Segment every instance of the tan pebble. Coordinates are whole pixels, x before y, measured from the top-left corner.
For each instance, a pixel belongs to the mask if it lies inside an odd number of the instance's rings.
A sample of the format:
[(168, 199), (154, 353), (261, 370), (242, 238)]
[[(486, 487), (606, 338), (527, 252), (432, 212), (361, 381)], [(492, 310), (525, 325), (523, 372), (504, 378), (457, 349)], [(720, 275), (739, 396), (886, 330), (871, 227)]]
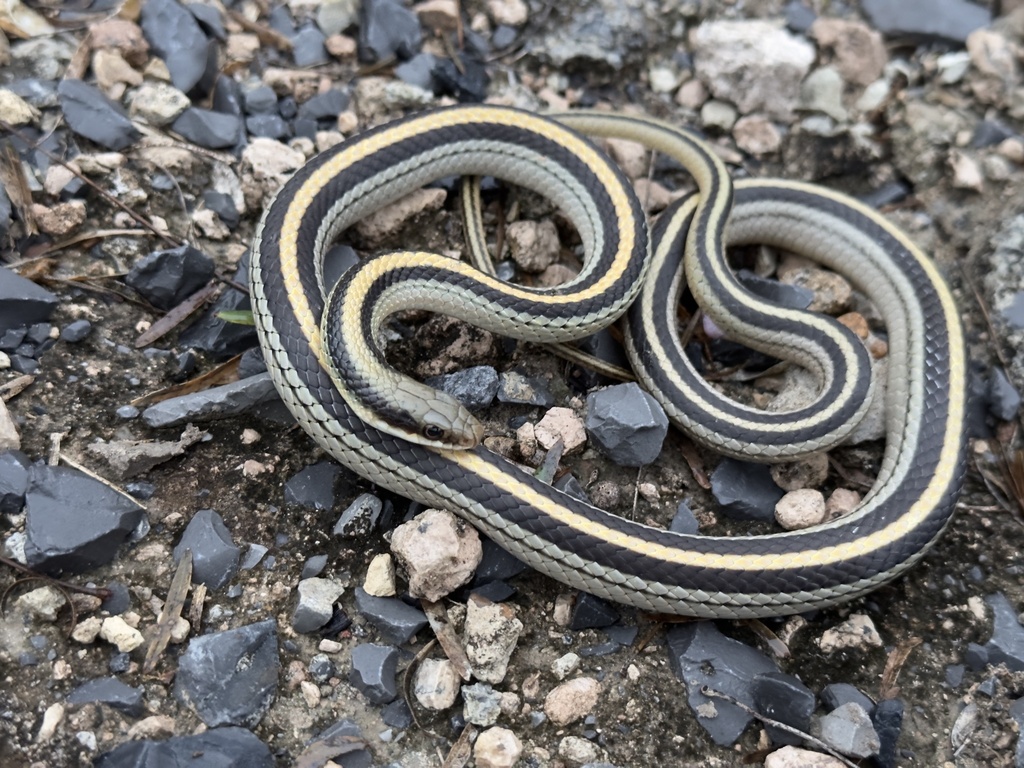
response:
[(132, 627), (120, 616), (112, 616), (103, 620), (99, 635), (103, 639), (117, 647), (120, 652), (129, 653), (143, 644), (144, 638), (138, 630)]
[(634, 190), (644, 209), (650, 213), (661, 211), (672, 202), (672, 193), (659, 182), (643, 178), (633, 181)]
[(506, 236), (512, 258), (523, 270), (533, 273), (540, 273), (555, 262), (559, 254), (561, 246), (556, 227), (551, 220), (546, 219), (542, 221), (519, 221), (509, 224), (506, 228)]
[(536, 453), (538, 445), (534, 424), (526, 422), (516, 430), (516, 436), (518, 443), (519, 452), (525, 461), (529, 461)]
[(871, 619), (867, 615), (853, 614), (847, 620), (836, 626), (825, 631), (820, 639), (818, 644), (822, 651), (829, 652), (840, 649), (853, 648), (882, 647), (883, 643)]
[(675, 100), (677, 104), (687, 109), (695, 111), (699, 110), (709, 96), (708, 92), (702, 81), (697, 78), (692, 78), (681, 85), (676, 93)]
[(148, 59), (149, 45), (144, 36), (140, 27), (132, 21), (122, 19), (112, 18), (89, 26), (89, 42), (93, 49), (108, 48), (114, 48), (118, 50), (126, 61), (132, 65), (137, 67), (145, 65)]
[(642, 498), (650, 503), (655, 503), (661, 500), (661, 496), (656, 484), (649, 482), (640, 482), (637, 487), (637, 491)]
[(811, 25), (810, 32), (811, 36), (816, 39), (820, 47), (826, 49), (834, 59), (833, 64), (847, 82), (862, 86), (867, 86), (882, 76), (884, 68), (888, 61), (888, 53), (882, 34), (859, 21), (824, 17), (820, 17)]
[(247, 33), (233, 33), (228, 35), (225, 47), (226, 55), (230, 61), (249, 62), (253, 60), (260, 49), (260, 42), (257, 34)]
[(611, 481), (603, 480), (596, 483), (587, 490), (594, 504), (602, 509), (609, 510), (613, 509), (619, 505), (621, 498), (621, 487), (616, 483)]
[(516, 27), (525, 24), (529, 16), (529, 8), (524, 0), (487, 0), (487, 11), (495, 24)]
[(496, 726), (487, 729), (478, 736), (473, 748), (473, 757), (478, 768), (511, 768), (518, 762), (523, 750), (522, 743), (515, 733), (508, 729)]
[(578, 765), (593, 764), (600, 758), (599, 748), (592, 742), (584, 738), (572, 735), (563, 737), (559, 744), (557, 753), (571, 764)]
[(414, 191), (405, 197), (366, 217), (356, 224), (356, 231), (372, 245), (379, 245), (386, 238), (398, 232), (400, 228), (412, 218), (424, 212), (440, 210), (447, 196), (445, 190), (438, 188), (429, 188)]
[(830, 495), (826, 502), (826, 520), (833, 520), (846, 515), (853, 511), (859, 504), (861, 500), (861, 495), (857, 492), (853, 490), (842, 488), (837, 488)]
[(842, 314), (849, 309), (853, 296), (852, 285), (843, 277), (836, 273), (817, 268), (787, 271), (783, 276), (780, 265), (780, 282), (804, 287), (814, 292), (814, 298), (808, 309), (812, 311), (835, 315)]
[(311, 681), (305, 680), (299, 683), (301, 694), (308, 708), (313, 709), (319, 706), (321, 698), (319, 687)]
[(820, 524), (825, 518), (825, 500), (822, 493), (814, 489), (801, 489), (786, 493), (775, 506), (775, 516), (778, 523), (786, 530), (800, 530)]
[(358, 128), (359, 122), (358, 117), (354, 111), (347, 110), (339, 113), (337, 121), (337, 128), (343, 135), (347, 135), (353, 132)]
[(60, 237), (71, 233), (84, 223), (86, 216), (86, 205), (84, 201), (76, 199), (54, 204), (51, 208), (38, 204), (31, 204), (31, 212), (33, 217), (41, 230), (47, 234)]
[(606, 139), (606, 145), (610, 155), (621, 167), (630, 179), (639, 179), (648, 175), (648, 167), (647, 152), (643, 145), (629, 140), (614, 138)]
[(474, 528), (445, 510), (429, 509), (395, 529), (392, 536), (391, 550), (409, 575), (409, 593), (435, 602), (467, 582), (473, 575), (483, 555), (479, 535)]
[(884, 340), (872, 335), (866, 341), (866, 346), (872, 357), (876, 360), (886, 357), (888, 353), (888, 343)]
[(549, 288), (565, 284), (577, 276), (578, 271), (567, 265), (559, 263), (554, 263), (547, 267), (540, 274), (536, 282), (538, 286)]
[(545, 698), (544, 705), (544, 712), (556, 727), (561, 727), (584, 717), (591, 712), (597, 703), (601, 692), (601, 685), (597, 680), (587, 677), (579, 677), (555, 687)]
[(129, 730), (127, 735), (129, 739), (153, 739), (171, 736), (177, 732), (176, 722), (172, 717), (164, 715), (154, 715), (145, 718), (133, 724)]
[(980, 192), (984, 191), (984, 178), (980, 166), (974, 158), (963, 152), (956, 150), (950, 150), (949, 163), (953, 173), (952, 185), (957, 188)]
[(61, 703), (57, 702), (49, 706), (44, 712), (41, 725), (36, 737), (35, 742), (41, 744), (46, 743), (53, 738), (57, 729), (64, 719), (65, 715), (65, 708)]
[(827, 480), (829, 465), (827, 453), (816, 453), (795, 461), (772, 465), (770, 471), (773, 481), (781, 488), (786, 491), (793, 491), (801, 489), (818, 487)]
[(7, 122), (15, 126), (29, 125), (40, 118), (40, 112), (14, 93), (6, 89), (0, 89), (0, 113)]
[(763, 115), (748, 115), (738, 119), (732, 129), (733, 136), (739, 148), (755, 156), (770, 154), (778, 151), (781, 147), (782, 137), (781, 133), (772, 121)]
[(803, 749), (793, 746), (785, 746), (767, 755), (764, 760), (764, 768), (843, 768), (847, 765), (844, 761), (826, 754)]
[(553, 620), (556, 625), (563, 628), (569, 625), (575, 598), (573, 594), (561, 593), (556, 597), (553, 614)]
[(1013, 162), (1019, 164), (1024, 164), (1024, 139), (1017, 137), (1011, 137), (1003, 140), (997, 147), (996, 150), (1000, 155)]
[(424, 708), (437, 711), (447, 709), (453, 705), (459, 692), (462, 681), (457, 672), (453, 663), (447, 659), (425, 659), (416, 670), (413, 686), (413, 693), (417, 700)]
[(92, 60), (92, 68), (101, 89), (108, 92), (117, 85), (139, 86), (143, 81), (143, 75), (137, 71), (115, 50), (101, 49), (94, 52)]
[(862, 340), (868, 338), (870, 331), (866, 318), (861, 314), (857, 312), (849, 312), (838, 317), (837, 320), (856, 334)]
[(393, 559), (390, 554), (383, 553), (375, 556), (371, 561), (368, 567), (366, 578), (364, 582), (364, 590), (368, 595), (379, 597), (390, 597), (396, 595), (395, 570)]
[(523, 628), (522, 622), (516, 617), (514, 609), (509, 605), (491, 602), (483, 598), (472, 596), (468, 602), (464, 633), (464, 641), (467, 657), (472, 667), (474, 676), (485, 683), (498, 684), (504, 680), (509, 662)]
[(102, 619), (98, 617), (89, 617), (79, 622), (72, 631), (71, 638), (77, 642), (84, 644), (89, 644), (94, 643), (99, 634), (102, 623)]
[(335, 34), (328, 37), (325, 41), (325, 46), (329, 54), (334, 57), (343, 60), (354, 58), (356, 55), (358, 46), (356, 40), (348, 35), (340, 34)]
[(427, 0), (412, 7), (418, 17), (422, 26), (428, 29), (444, 31), (454, 31), (459, 27), (460, 21), (459, 5), (457, 0)]
[(549, 409), (542, 419), (535, 425), (534, 429), (537, 442), (544, 450), (551, 450), (558, 440), (562, 441), (565, 455), (580, 452), (586, 444), (587, 436), (583, 420), (569, 408), (559, 407), (554, 407)]

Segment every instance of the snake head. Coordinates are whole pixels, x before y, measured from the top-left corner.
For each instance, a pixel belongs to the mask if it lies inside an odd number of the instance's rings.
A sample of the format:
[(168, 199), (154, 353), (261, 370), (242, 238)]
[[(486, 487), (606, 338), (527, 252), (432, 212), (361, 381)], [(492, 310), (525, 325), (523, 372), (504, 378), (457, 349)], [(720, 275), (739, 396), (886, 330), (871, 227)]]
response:
[(439, 449), (467, 450), (480, 444), (484, 435), (483, 426), (462, 403), (450, 395), (409, 379), (402, 380), (393, 391), (395, 398), (389, 402), (389, 415), (381, 410), (380, 414), (390, 425), (384, 429), (411, 442)]

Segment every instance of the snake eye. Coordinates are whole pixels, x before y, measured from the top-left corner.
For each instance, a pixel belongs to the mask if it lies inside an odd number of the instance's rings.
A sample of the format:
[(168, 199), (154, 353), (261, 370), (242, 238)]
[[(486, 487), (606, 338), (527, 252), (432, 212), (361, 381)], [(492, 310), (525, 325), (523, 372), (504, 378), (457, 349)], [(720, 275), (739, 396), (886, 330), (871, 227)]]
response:
[(428, 424), (423, 429), (423, 434), (427, 439), (434, 440), (441, 440), (445, 435), (445, 430), (438, 426), (433, 424)]

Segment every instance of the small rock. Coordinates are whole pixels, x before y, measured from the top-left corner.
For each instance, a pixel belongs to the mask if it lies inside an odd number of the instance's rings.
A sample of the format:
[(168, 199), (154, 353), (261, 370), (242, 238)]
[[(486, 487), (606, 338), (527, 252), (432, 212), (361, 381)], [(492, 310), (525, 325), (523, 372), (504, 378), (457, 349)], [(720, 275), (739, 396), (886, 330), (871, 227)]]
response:
[(620, 618), (619, 613), (607, 602), (586, 592), (580, 592), (573, 604), (571, 616), (568, 625), (569, 629), (577, 631), (592, 628), (604, 628), (616, 623)]
[(330, 621), (334, 611), (334, 604), (344, 591), (344, 586), (333, 580), (321, 578), (307, 578), (300, 581), (297, 586), (298, 600), (292, 619), (292, 627), (297, 633), (306, 634), (318, 630)]
[(984, 176), (979, 165), (975, 159), (966, 153), (956, 150), (950, 150), (949, 163), (953, 173), (952, 185), (957, 188), (971, 190), (979, 193), (984, 191)]
[(374, 704), (386, 704), (394, 700), (399, 694), (396, 678), (398, 651), (392, 646), (386, 646), (363, 642), (352, 650), (352, 668), (349, 680), (351, 684), (359, 690)]
[(490, 685), (481, 682), (461, 687), (464, 704), (463, 714), (467, 722), (483, 727), (493, 726), (501, 713), (500, 703), (501, 699), (501, 694), (495, 691)]
[(434, 601), (438, 600), (469, 581), (483, 556), (479, 536), (474, 528), (445, 510), (427, 510), (396, 529), (392, 534), (391, 549), (409, 575), (409, 590), (412, 595)]
[(572, 764), (584, 765), (582, 764), (592, 765), (600, 758), (599, 748), (592, 742), (577, 736), (565, 736), (560, 740), (557, 753)]
[(220, 727), (192, 736), (178, 736), (162, 741), (133, 740), (148, 737), (166, 737), (174, 733), (178, 724), (165, 716), (155, 716), (136, 723), (129, 732), (129, 741), (99, 756), (94, 764), (98, 768), (123, 768), (131, 766), (159, 765), (175, 766), (195, 763), (198, 755), (205, 765), (213, 765), (223, 768), (274, 768), (276, 762), (269, 748), (247, 729), (235, 727)]
[(860, 503), (861, 497), (859, 493), (849, 489), (841, 488), (837, 488), (830, 495), (826, 501), (826, 511), (825, 520), (830, 521), (844, 516), (855, 510)]
[(775, 506), (782, 497), (784, 492), (772, 480), (770, 471), (767, 466), (726, 458), (720, 462), (711, 475), (712, 493), (726, 515), (735, 519), (760, 520), (769, 520), (774, 519)]
[(122, 653), (129, 653), (142, 645), (144, 641), (143, 635), (138, 630), (131, 626), (120, 616), (111, 616), (102, 620), (99, 635), (105, 641), (112, 644)]
[(473, 756), (477, 766), (481, 768), (510, 768), (516, 764), (523, 750), (522, 743), (515, 733), (508, 729), (499, 727), (490, 727), (478, 736), (473, 748)]
[(800, 89), (800, 109), (811, 112), (822, 112), (838, 122), (844, 122), (849, 114), (842, 104), (843, 83), (841, 74), (832, 67), (821, 67), (810, 74), (802, 83)]
[(847, 703), (858, 703), (870, 716), (875, 708), (875, 703), (866, 695), (853, 685), (846, 683), (833, 683), (825, 686), (820, 695), (821, 701), (827, 710), (831, 711)]
[(780, 749), (769, 754), (765, 757), (764, 768), (846, 768), (846, 764), (838, 758), (829, 755), (792, 746), (785, 746)]
[(468, 601), (464, 632), (466, 653), (476, 678), (484, 682), (495, 684), (504, 681), (509, 661), (523, 628), (512, 607), (502, 604), (496, 604), (473, 594)]
[(492, 366), (475, 366), (429, 380), (427, 383), (454, 397), (464, 405), (470, 408), (481, 408), (490, 405), (497, 394), (499, 379), (497, 371)]
[(447, 659), (425, 659), (417, 669), (413, 689), (414, 694), (417, 700), (424, 708), (432, 710), (443, 710), (452, 706), (457, 698), (462, 681), (452, 662)]
[(576, 653), (569, 652), (552, 662), (551, 669), (552, 672), (558, 680), (563, 680), (577, 670), (579, 667), (581, 659)]
[(390, 597), (396, 595), (395, 574), (395, 567), (391, 555), (384, 553), (375, 556), (369, 564), (363, 588), (368, 595), (376, 597)]
[(526, 272), (541, 273), (558, 258), (561, 246), (555, 225), (551, 220), (546, 219), (538, 222), (526, 220), (513, 222), (506, 227), (506, 236), (513, 260)]
[[(805, 733), (810, 732), (811, 718), (816, 705), (816, 697), (801, 681), (794, 677), (780, 672), (768, 672), (754, 678), (752, 688), (754, 705), (759, 713)], [(791, 732), (770, 724), (765, 724), (768, 734), (774, 744), (788, 744), (793, 745), (802, 743), (803, 739)]]
[(209, 57), (208, 50), (210, 43), (195, 16), (185, 7), (175, 0), (150, 0), (141, 6), (141, 25), (143, 33), (155, 52), (166, 64), (174, 86), (186, 94), (199, 84), (206, 72)]
[(0, 113), (9, 124), (16, 126), (22, 126), (30, 124), (39, 119), (39, 112), (19, 96), (7, 89), (0, 89)]
[(444, 204), (447, 194), (443, 188), (426, 188), (415, 191), (395, 202), (361, 219), (356, 225), (356, 231), (372, 247), (379, 247), (390, 237), (394, 235), (414, 217), (425, 212), (438, 211)]
[(799, 530), (817, 525), (824, 521), (826, 517), (826, 502), (823, 494), (818, 490), (806, 488), (788, 492), (775, 504), (775, 517), (780, 526), (786, 530)]
[(71, 200), (66, 202), (58, 203), (48, 206), (33, 203), (30, 207), (31, 213), (39, 227), (44, 233), (57, 237), (64, 237), (77, 229), (86, 219), (86, 206), (83, 200)]
[(888, 699), (880, 701), (871, 717), (880, 745), (875, 759), (881, 768), (893, 768), (897, 765), (898, 745), (898, 739), (901, 732), (905, 708), (902, 699)]
[(668, 420), (661, 406), (635, 383), (614, 386), (588, 395), (587, 404), (586, 428), (590, 437), (601, 451), (613, 461), (622, 466), (637, 467), (649, 464), (659, 455), (668, 427)]
[(860, 705), (852, 702), (841, 706), (821, 718), (818, 722), (820, 738), (840, 753), (857, 758), (866, 758), (879, 753), (880, 742), (869, 717)]
[(276, 695), (280, 665), (276, 622), (270, 619), (237, 628), (203, 635), (192, 639), (180, 658), (175, 684), (175, 694), (179, 701), (191, 707), (209, 728), (227, 725), (256, 726), (270, 707)]
[(894, 3), (887, 0), (862, 0), (861, 6), (871, 25), (884, 35), (896, 38), (908, 38), (930, 42), (936, 39), (959, 43), (964, 43), (970, 33), (976, 29), (988, 26), (991, 17), (988, 9), (966, 0), (917, 0), (912, 4)]
[(582, 451), (586, 443), (587, 434), (583, 419), (578, 416), (569, 408), (554, 407), (548, 410), (543, 417), (534, 427), (534, 434), (539, 445), (546, 450), (551, 450), (560, 439), (564, 449), (564, 454), (569, 455)]
[(422, 40), (419, 20), (413, 12), (403, 6), (395, 0), (363, 0), (360, 7), (359, 40), (359, 57), (362, 62), (372, 63), (393, 57), (404, 59), (410, 58), (419, 50)]
[(700, 112), (701, 121), (705, 127), (726, 133), (734, 127), (738, 117), (738, 112), (734, 106), (726, 102), (715, 99), (704, 102)]
[(427, 624), (427, 618), (422, 611), (394, 598), (373, 597), (360, 587), (356, 587), (355, 592), (357, 609), (378, 629), (382, 638), (397, 645), (406, 643), (421, 629)]
[(174, 551), (175, 563), (179, 562), (187, 550), (191, 550), (193, 559), (192, 578), (193, 583), (202, 583), (212, 590), (219, 589), (229, 582), (238, 572), (241, 550), (233, 541), (230, 533), (219, 514), (209, 508), (198, 511), (190, 521)]
[(150, 428), (165, 428), (181, 426), (190, 422), (201, 422), (232, 417), (250, 410), (256, 405), (279, 399), (269, 373), (263, 373), (235, 382), (203, 391), (166, 400), (146, 408), (142, 415), (143, 420)]
[(137, 717), (143, 713), (143, 687), (134, 688), (113, 677), (108, 677), (91, 680), (79, 686), (70, 692), (66, 698), (66, 704), (77, 705), (95, 702), (105, 704), (132, 717)]
[(543, 381), (514, 370), (504, 372), (499, 375), (499, 384), (496, 398), (503, 403), (514, 403), (550, 407), (554, 404), (554, 398)]
[(30, 591), (17, 599), (16, 604), (29, 614), (49, 623), (56, 621), (58, 612), (67, 602), (65, 596), (54, 587), (45, 586)]
[[(327, 510), (333, 508), (335, 498), (334, 489), (341, 467), (333, 461), (323, 460), (302, 469), (285, 482), (284, 491), (285, 503), (300, 505), (308, 509)], [(349, 512), (350, 506), (342, 515), (343, 520)], [(335, 535), (338, 534), (339, 521), (335, 528)], [(356, 501), (360, 501), (364, 496), (359, 496)]]
[(839, 649), (850, 648), (882, 647), (883, 643), (869, 616), (858, 614), (853, 614), (844, 622), (824, 632), (818, 644), (822, 651), (829, 653)]
[(57, 87), (64, 118), (73, 132), (110, 150), (122, 150), (137, 141), (140, 135), (120, 106), (106, 97), (99, 89), (80, 80), (63, 79)]
[(828, 51), (834, 60), (834, 65), (845, 81), (861, 86), (867, 86), (881, 77), (888, 58), (887, 50), (881, 34), (859, 21), (821, 17), (814, 21), (809, 32), (817, 41), (820, 47)]
[(334, 527), (333, 534), (347, 539), (366, 535), (372, 532), (377, 526), (383, 510), (383, 502), (377, 497), (371, 494), (363, 493), (358, 496), (342, 513)]
[(737, 120), (732, 129), (733, 136), (739, 148), (755, 156), (761, 156), (779, 151), (782, 141), (782, 135), (773, 122), (763, 115), (745, 115)]
[(781, 282), (810, 289), (814, 294), (814, 300), (808, 307), (811, 311), (834, 315), (839, 315), (849, 310), (853, 299), (853, 288), (846, 279), (836, 273), (822, 269), (812, 268), (786, 270), (780, 277)]
[(555, 726), (562, 727), (583, 718), (590, 713), (597, 704), (601, 691), (601, 685), (597, 680), (587, 677), (580, 677), (561, 684), (548, 693), (544, 702), (544, 712)]
[(827, 478), (829, 466), (827, 453), (818, 453), (803, 458), (797, 461), (771, 465), (770, 472), (773, 482), (785, 491), (793, 491), (801, 489), (820, 487)]
[(214, 276), (215, 266), (211, 258), (202, 252), (186, 244), (176, 248), (152, 252), (135, 263), (125, 277), (125, 282), (157, 308), (168, 310), (208, 283)]
[(189, 107), (171, 125), (172, 130), (197, 145), (210, 149), (221, 149), (234, 147), (242, 135), (242, 121), (237, 116), (194, 107)]

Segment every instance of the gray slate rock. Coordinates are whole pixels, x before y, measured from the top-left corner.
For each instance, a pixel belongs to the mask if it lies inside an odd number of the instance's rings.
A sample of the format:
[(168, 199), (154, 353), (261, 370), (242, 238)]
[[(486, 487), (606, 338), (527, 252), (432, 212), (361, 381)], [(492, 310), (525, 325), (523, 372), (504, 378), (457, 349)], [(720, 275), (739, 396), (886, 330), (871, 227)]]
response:
[(312, 577), (300, 581), (297, 586), (298, 598), (292, 621), (292, 627), (298, 634), (306, 634), (318, 630), (330, 621), (334, 612), (334, 604), (343, 591), (343, 586), (328, 579)]
[(202, 252), (186, 244), (176, 248), (153, 252), (136, 262), (125, 277), (125, 282), (158, 309), (169, 310), (209, 282), (214, 275), (215, 267), (213, 260)]
[[(34, 323), (48, 320), (58, 304), (58, 297), (49, 291), (5, 267), (0, 267), (0, 337), (16, 329), (22, 329)], [(4, 351), (11, 351), (22, 342), (19, 341)]]
[(419, 51), (422, 41), (422, 35), (418, 17), (410, 10), (395, 0), (363, 0), (360, 9), (360, 18), (358, 42), (359, 59), (367, 64), (394, 57), (404, 60), (411, 58)]
[(607, 602), (595, 596), (585, 592), (579, 592), (573, 606), (568, 628), (575, 631), (592, 628), (601, 628), (608, 627), (616, 623), (620, 618), (619, 613)]
[(225, 525), (221, 516), (212, 509), (205, 509), (197, 511), (188, 524), (173, 554), (176, 564), (184, 555), (186, 550), (191, 549), (193, 558), (192, 582), (205, 584), (210, 590), (217, 590), (229, 582), (238, 572), (241, 550), (232, 540), (230, 532)]
[(170, 399), (147, 407), (141, 417), (150, 428), (165, 428), (182, 426), (190, 422), (202, 422), (233, 417), (246, 412), (256, 406), (279, 398), (269, 373), (265, 373), (204, 391)]
[(108, 677), (91, 680), (81, 685), (69, 693), (65, 700), (68, 704), (77, 705), (95, 702), (105, 704), (132, 717), (139, 717), (143, 712), (143, 699), (144, 691), (142, 687), (132, 687), (113, 677)]
[(373, 494), (363, 493), (358, 496), (342, 513), (332, 531), (333, 535), (348, 539), (366, 535), (373, 531), (379, 522), (383, 507), (383, 502)]
[(861, 7), (873, 27), (886, 36), (902, 38), (911, 38), (925, 41), (940, 40), (963, 44), (971, 32), (990, 23), (991, 15), (987, 9), (967, 0), (912, 0), (908, 2), (893, 2), (889, 0), (862, 0)]
[(174, 768), (200, 765), (196, 757), (201, 756), (202, 765), (220, 768), (275, 768), (276, 763), (269, 748), (250, 731), (242, 728), (225, 727), (190, 736), (175, 737), (165, 741), (140, 740), (126, 742), (109, 752), (102, 754), (96, 759), (95, 768)]
[(241, 135), (242, 121), (236, 116), (196, 107), (189, 107), (172, 123), (172, 129), (188, 140), (200, 146), (211, 149), (222, 149), (234, 147), (238, 142)]
[(264, 85), (260, 85), (243, 92), (243, 96), (244, 110), (247, 115), (266, 114), (276, 114), (278, 109), (278, 98), (275, 92), (270, 86)]
[(528, 566), (513, 555), (502, 548), (489, 538), (481, 536), (482, 558), (476, 570), (471, 586), (475, 587), (497, 581), (506, 581), (518, 575), (527, 570)]
[(325, 35), (314, 25), (310, 24), (299, 29), (291, 38), (293, 46), (293, 56), (296, 66), (304, 68), (323, 64), (330, 60), (325, 45)]
[(240, 214), (231, 195), (213, 190), (206, 190), (203, 194), (203, 199), (206, 207), (215, 212), (221, 220), (229, 229), (233, 230), (240, 222)]
[(668, 27), (657, 14), (649, 14), (643, 3), (624, 3), (619, 0), (596, 0), (585, 4), (566, 17), (565, 23), (550, 25), (551, 32), (534, 37), (527, 49), (531, 54), (560, 68), (566, 66), (581, 70), (597, 68), (619, 70), (633, 58), (657, 47)]
[(468, 408), (481, 408), (489, 406), (493, 401), (498, 392), (499, 378), (497, 371), (492, 366), (476, 366), (449, 374), (432, 378), (427, 381), (429, 385), (435, 387), (457, 399)]
[(194, 14), (175, 0), (148, 0), (142, 6), (140, 24), (147, 40), (155, 53), (164, 60), (170, 72), (173, 85), (186, 94), (200, 83), (207, 71), (209, 41)]
[(874, 711), (876, 704), (871, 698), (849, 683), (831, 683), (823, 688), (820, 694), (820, 699), (827, 710), (831, 711), (847, 703), (858, 703), (870, 716)]
[(207, 726), (238, 725), (254, 727), (270, 707), (276, 695), (280, 665), (276, 624), (272, 619), (234, 629), (213, 633), (194, 638), (180, 657), (174, 692), (179, 701), (191, 707)]
[[(217, 301), (201, 315), (199, 319), (179, 335), (179, 344), (184, 347), (190, 347), (210, 353), (216, 360), (222, 360), (243, 352), (257, 345), (258, 340), (254, 326), (226, 322), (218, 317), (219, 313), (226, 311), (239, 311), (252, 310), (248, 295), (233, 289), (225, 291)], [(247, 270), (239, 269), (236, 273), (234, 279), (243, 284), (247, 281)]]
[(669, 661), (676, 675), (686, 686), (688, 704), (696, 715), (699, 723), (719, 746), (732, 746), (754, 717), (728, 701), (706, 697), (701, 691), (703, 686), (729, 695), (750, 707), (754, 706), (752, 688), (754, 677), (778, 670), (774, 663), (758, 650), (726, 637), (709, 620), (671, 627), (668, 633)]
[(254, 115), (246, 118), (245, 123), (246, 132), (251, 136), (281, 140), (290, 136), (291, 130), (288, 124), (281, 116), (274, 114), (268, 115)]
[(660, 453), (668, 428), (668, 419), (660, 405), (652, 396), (645, 392), (635, 383), (628, 383), (613, 386), (587, 396), (587, 413), (585, 424), (589, 437), (608, 458), (621, 466), (636, 467), (643, 466), (655, 460)]
[(851, 757), (866, 758), (878, 754), (880, 747), (879, 738), (869, 717), (862, 707), (855, 703), (848, 703), (841, 706), (821, 718), (818, 722), (820, 738), (838, 752)]
[(307, 559), (300, 574), (300, 580), (315, 577), (322, 573), (327, 564), (328, 556), (324, 554), (313, 556)]
[(430, 53), (421, 52), (409, 60), (394, 68), (394, 75), (404, 82), (414, 85), (428, 91), (433, 92), (435, 87), (433, 71), (437, 63), (437, 57)]
[(107, 98), (99, 89), (80, 80), (66, 79), (59, 84), (58, 93), (64, 118), (73, 132), (108, 149), (117, 151), (124, 149), (137, 141), (140, 135), (120, 105)]
[(396, 699), (398, 695), (398, 689), (396, 677), (398, 654), (398, 649), (392, 646), (363, 643), (352, 649), (352, 667), (349, 679), (350, 683), (366, 696), (373, 704), (386, 704)]
[(997, 367), (992, 369), (988, 381), (988, 389), (987, 396), (989, 413), (1000, 421), (1010, 421), (1016, 418), (1021, 405), (1021, 395), (1010, 381), (1002, 368)]
[(62, 341), (69, 343), (79, 343), (89, 336), (92, 330), (92, 323), (88, 320), (84, 319), (80, 319), (71, 322), (61, 329), (60, 337)]
[(895, 768), (898, 764), (898, 741), (901, 731), (905, 707), (903, 701), (899, 699), (890, 699), (879, 702), (871, 718), (880, 743), (879, 751), (875, 757), (875, 761), (879, 768)]
[(18, 514), (24, 505), (25, 495), (29, 485), (29, 468), (31, 463), (26, 455), (19, 451), (6, 451), (0, 454), (0, 514)]
[(770, 521), (774, 519), (774, 510), (776, 504), (785, 493), (773, 482), (768, 466), (738, 460), (726, 457), (716, 467), (711, 476), (712, 493), (724, 513), (733, 519)]
[(355, 592), (357, 609), (369, 622), (375, 626), (383, 639), (397, 645), (405, 644), (421, 629), (428, 624), (425, 614), (420, 610), (411, 606), (396, 598), (390, 598), (371, 596), (361, 587), (356, 587)]
[(679, 504), (676, 512), (669, 526), (669, 530), (676, 533), (695, 535), (699, 533), (699, 523), (686, 500), (682, 500)]
[(26, 527), (25, 553), (28, 565), (46, 573), (81, 573), (112, 561), (120, 547), (144, 519), (146, 511), (131, 499), (77, 470), (61, 466), (33, 465), (29, 471), (29, 482), (25, 497)]
[[(766, 716), (806, 733), (810, 730), (811, 720), (816, 704), (816, 698), (813, 692), (796, 677), (780, 672), (770, 672), (754, 677), (752, 689), (754, 704), (757, 711)], [(766, 731), (774, 744), (783, 745), (797, 745), (802, 744), (803, 738), (776, 726), (766, 723)]]
[(341, 470), (339, 465), (331, 461), (324, 460), (304, 468), (291, 477), (285, 484), (284, 494), (285, 502), (289, 504), (297, 504), (309, 509), (327, 510), (333, 508), (335, 498), (334, 487)]
[(984, 648), (987, 652), (987, 663), (994, 665), (1005, 663), (1010, 670), (1017, 672), (1024, 671), (1024, 629), (1018, 621), (1018, 612), (1003, 593), (996, 593), (986, 597), (985, 600), (993, 614), (993, 629), (991, 638)]

